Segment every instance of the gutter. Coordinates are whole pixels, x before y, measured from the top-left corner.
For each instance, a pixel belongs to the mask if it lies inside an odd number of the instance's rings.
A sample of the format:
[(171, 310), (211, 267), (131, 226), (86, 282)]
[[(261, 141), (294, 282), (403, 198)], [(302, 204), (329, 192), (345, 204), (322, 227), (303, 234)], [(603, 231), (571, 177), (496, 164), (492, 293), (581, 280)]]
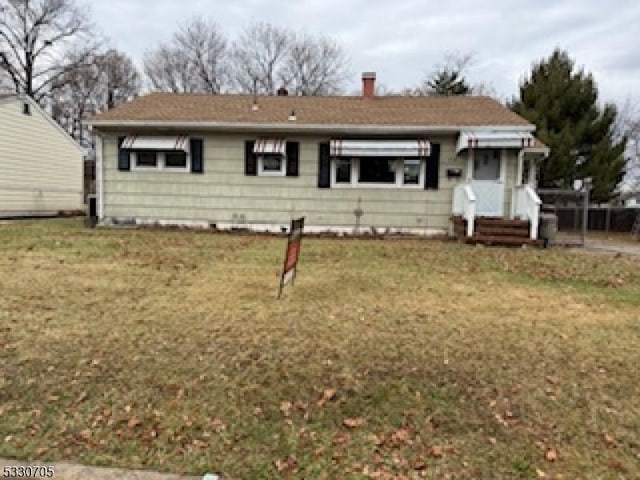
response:
[(175, 130), (192, 130), (241, 131), (276, 132), (341, 133), (365, 133), (378, 134), (401, 133), (457, 133), (466, 129), (493, 131), (512, 131), (516, 130), (534, 132), (536, 127), (532, 125), (491, 126), (483, 125), (479, 126), (467, 125), (454, 126), (448, 125), (423, 126), (417, 125), (360, 125), (338, 124), (298, 124), (294, 122), (288, 123), (222, 122), (191, 122), (187, 121), (175, 122), (171, 121), (107, 120), (97, 120), (88, 124), (95, 129), (108, 128), (141, 128)]

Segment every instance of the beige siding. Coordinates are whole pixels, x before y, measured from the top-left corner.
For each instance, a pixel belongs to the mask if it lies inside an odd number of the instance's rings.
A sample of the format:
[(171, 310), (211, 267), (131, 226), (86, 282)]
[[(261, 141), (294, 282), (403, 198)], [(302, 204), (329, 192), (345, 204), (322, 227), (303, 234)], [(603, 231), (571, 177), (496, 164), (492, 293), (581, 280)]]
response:
[(72, 141), (35, 107), (31, 104), (31, 115), (23, 115), (23, 102), (18, 99), (10, 99), (0, 104), (0, 216), (49, 213), (65, 210), (74, 210), (83, 208), (82, 190), (83, 186), (83, 163), (82, 154)]
[[(362, 227), (432, 230), (446, 230), (451, 212), (453, 188), (458, 181), (464, 181), (467, 155), (455, 156), (455, 136), (429, 137), (432, 142), (441, 144), (440, 187), (438, 191), (418, 189), (396, 188), (343, 188), (317, 189), (318, 161), (318, 143), (329, 139), (321, 137), (297, 137), (300, 142), (300, 177), (256, 177), (244, 175), (244, 140), (254, 137), (247, 135), (206, 135), (204, 147), (205, 162), (203, 175), (187, 173), (135, 171), (121, 172), (117, 170), (117, 134), (103, 134), (104, 202), (104, 214), (106, 218), (133, 218), (141, 220), (202, 221), (218, 224), (253, 224), (286, 225), (293, 216), (306, 215), (308, 225), (350, 228), (356, 225), (355, 211), (359, 206), (364, 213), (360, 221)], [(447, 179), (447, 168), (463, 168), (463, 176), (459, 179)]]

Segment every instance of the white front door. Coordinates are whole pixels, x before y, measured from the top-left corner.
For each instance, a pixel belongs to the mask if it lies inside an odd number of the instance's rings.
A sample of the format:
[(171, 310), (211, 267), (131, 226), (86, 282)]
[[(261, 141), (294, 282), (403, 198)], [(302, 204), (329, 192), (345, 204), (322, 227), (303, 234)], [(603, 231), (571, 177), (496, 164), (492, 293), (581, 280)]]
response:
[(504, 194), (505, 186), (503, 180), (503, 158), (502, 151), (498, 149), (477, 149), (473, 151), (473, 175), (472, 186), (477, 198), (476, 209), (477, 216), (489, 216), (502, 217), (504, 214)]

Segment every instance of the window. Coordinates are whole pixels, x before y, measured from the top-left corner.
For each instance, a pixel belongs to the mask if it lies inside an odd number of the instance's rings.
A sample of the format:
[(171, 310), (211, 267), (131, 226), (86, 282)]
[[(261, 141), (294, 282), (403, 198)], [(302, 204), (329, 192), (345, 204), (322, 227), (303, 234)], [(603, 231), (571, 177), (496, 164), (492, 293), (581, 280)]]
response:
[(501, 151), (498, 149), (477, 149), (473, 151), (474, 159), (474, 169), (473, 176), (474, 180), (497, 180), (500, 178), (501, 162)]
[(403, 166), (403, 185), (419, 185), (420, 183), (421, 163), (419, 159), (404, 159)]
[(395, 159), (384, 157), (372, 157), (368, 158), (360, 158), (359, 179), (359, 183), (396, 183), (396, 170)]
[(165, 162), (164, 164), (165, 168), (186, 169), (187, 167), (187, 157), (186, 152), (182, 151), (174, 151), (170, 152), (165, 152)]
[(351, 184), (351, 159), (337, 158), (335, 161), (335, 183), (342, 183)]
[(425, 161), (417, 157), (376, 157), (366, 156), (364, 157), (332, 157), (330, 165), (330, 185), (334, 187), (392, 188), (423, 188), (425, 183)]
[(258, 161), (259, 167), (258, 171), (260, 175), (265, 175), (282, 176), (286, 173), (284, 167), (286, 162), (284, 156), (280, 154), (268, 153), (263, 154), (258, 154)]
[(157, 168), (158, 164), (157, 153), (154, 151), (135, 151), (135, 164), (136, 168)]
[(23, 104), (23, 114), (26, 115), (31, 115), (31, 113), (30, 104), (26, 102), (24, 103)]
[(169, 151), (147, 150), (133, 150), (133, 169), (148, 170), (183, 172), (188, 172), (190, 164), (189, 156), (185, 151), (173, 150)]

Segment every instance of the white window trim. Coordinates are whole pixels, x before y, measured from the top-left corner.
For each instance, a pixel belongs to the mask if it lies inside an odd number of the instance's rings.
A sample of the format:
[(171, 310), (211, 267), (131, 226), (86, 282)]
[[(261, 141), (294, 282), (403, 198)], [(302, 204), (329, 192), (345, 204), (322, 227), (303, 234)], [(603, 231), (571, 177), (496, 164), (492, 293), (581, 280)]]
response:
[(257, 154), (258, 172), (258, 176), (266, 176), (281, 177), (286, 176), (286, 155), (281, 155), (281, 167), (279, 171), (265, 171), (263, 163), (264, 154)]
[(129, 152), (130, 156), (131, 166), (132, 171), (160, 172), (179, 173), (187, 173), (191, 171), (191, 156), (189, 152), (186, 152), (186, 167), (167, 167), (165, 164), (166, 161), (165, 152), (157, 151), (156, 154), (157, 161), (155, 167), (143, 166), (137, 166), (137, 153), (135, 150)]
[(417, 190), (424, 189), (426, 177), (426, 159), (420, 159), (420, 172), (418, 184), (404, 184), (404, 162), (401, 158), (395, 161), (395, 183), (376, 183), (358, 182), (360, 158), (351, 158), (351, 183), (336, 183), (336, 176), (337, 172), (336, 165), (336, 159), (340, 157), (331, 157), (330, 164), (331, 169), (330, 184), (331, 188), (359, 188), (382, 189), (413, 189)]

